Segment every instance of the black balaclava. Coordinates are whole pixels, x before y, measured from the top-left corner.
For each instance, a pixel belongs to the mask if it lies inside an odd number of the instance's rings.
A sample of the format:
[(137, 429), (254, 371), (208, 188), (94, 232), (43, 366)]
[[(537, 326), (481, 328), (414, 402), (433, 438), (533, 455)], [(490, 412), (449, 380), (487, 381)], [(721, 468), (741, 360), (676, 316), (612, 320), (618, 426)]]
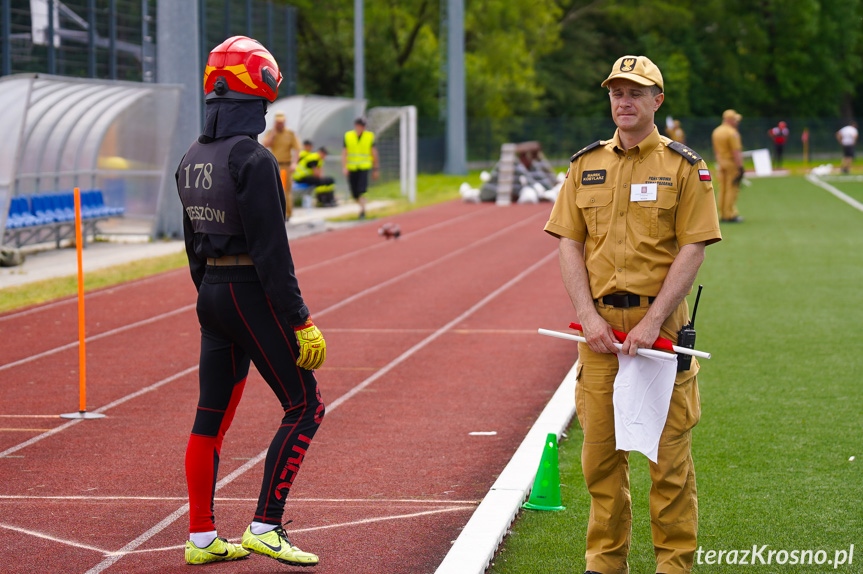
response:
[(266, 126), (265, 114), (267, 102), (263, 99), (253, 100), (213, 99), (206, 101), (205, 120), (202, 135), (215, 139), (228, 137), (236, 135), (247, 135), (255, 137), (264, 131)]

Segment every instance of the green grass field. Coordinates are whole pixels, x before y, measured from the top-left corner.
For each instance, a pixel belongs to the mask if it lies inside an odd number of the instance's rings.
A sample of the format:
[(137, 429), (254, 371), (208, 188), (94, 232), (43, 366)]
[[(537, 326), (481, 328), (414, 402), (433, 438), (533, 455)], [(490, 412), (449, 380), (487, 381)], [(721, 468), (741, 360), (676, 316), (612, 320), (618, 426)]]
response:
[[(741, 550), (764, 545), (773, 550), (824, 550), (832, 561), (835, 551), (857, 547), (853, 563), (834, 570), (830, 565), (695, 565), (694, 573), (863, 572), (863, 214), (798, 176), (757, 180), (742, 189), (738, 205), (746, 223), (723, 225), (723, 241), (709, 248), (697, 281), (705, 286), (697, 316), (698, 348), (713, 352), (713, 359), (703, 361), (699, 378), (703, 416), (695, 430), (693, 451), (698, 479), (700, 522), (699, 543), (704, 550)], [(584, 568), (585, 535), (589, 502), (580, 467), (581, 432), (575, 419), (560, 447), (561, 491), (565, 512), (521, 511), (493, 563), (492, 574), (580, 574)], [(634, 574), (655, 573), (647, 504), (650, 483), (646, 457), (636, 453), (631, 456), (634, 527), (629, 570)], [(829, 181), (833, 186), (863, 202), (863, 181)]]

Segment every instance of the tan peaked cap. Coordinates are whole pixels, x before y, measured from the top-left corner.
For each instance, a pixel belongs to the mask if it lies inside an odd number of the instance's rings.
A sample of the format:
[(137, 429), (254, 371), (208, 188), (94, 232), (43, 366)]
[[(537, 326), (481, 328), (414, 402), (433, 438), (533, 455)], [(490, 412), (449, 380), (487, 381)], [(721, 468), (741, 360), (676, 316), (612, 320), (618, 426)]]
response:
[(660, 89), (664, 90), (664, 85), (662, 75), (658, 67), (648, 58), (644, 56), (639, 56), (627, 55), (618, 59), (613, 66), (610, 75), (602, 82), (601, 86), (606, 87), (609, 82), (618, 78), (630, 80), (640, 85), (646, 86), (657, 85)]

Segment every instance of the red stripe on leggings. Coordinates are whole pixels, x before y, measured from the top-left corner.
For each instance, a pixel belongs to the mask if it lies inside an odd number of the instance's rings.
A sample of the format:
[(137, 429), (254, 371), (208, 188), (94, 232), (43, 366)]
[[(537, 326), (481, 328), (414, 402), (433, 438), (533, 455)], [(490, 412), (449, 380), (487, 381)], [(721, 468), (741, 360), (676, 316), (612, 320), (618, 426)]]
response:
[(229, 282), (229, 287), (231, 292), (233, 301), (237, 312), (262, 355), (268, 366), (271, 372), (278, 382), (282, 389), (290, 405), (292, 405), (290, 397), (283, 383), (276, 372), (254, 333), (245, 318), (239, 306), (233, 288), (233, 284)]
[[(229, 286), (235, 306), (237, 312), (261, 353), (271, 371), (281, 387), (289, 404), (289, 410), (294, 408), (290, 395), (285, 388), (284, 384), (272, 366), (266, 354), (254, 334), (239, 307), (233, 288), (233, 284), (229, 284)], [(304, 396), (303, 411), (298, 418), (292, 429), (286, 436), (280, 448), (277, 460), (281, 460), (286, 445), (289, 443), (294, 431), (304, 415), (307, 404), (305, 393), (305, 386), (302, 382), (302, 377), (300, 377), (300, 383), (303, 389)], [(279, 472), (279, 468), (274, 468), (273, 472), (267, 492), (267, 499), (273, 490), (273, 485), (275, 478)], [(276, 317), (276, 321), (284, 338), (284, 333)], [(293, 358), (294, 356), (293, 351), (289, 344), (287, 344)], [(272, 313), (273, 312), (272, 305), (267, 301)], [(299, 366), (297, 368), (300, 375)], [(266, 520), (265, 516), (261, 519)]]

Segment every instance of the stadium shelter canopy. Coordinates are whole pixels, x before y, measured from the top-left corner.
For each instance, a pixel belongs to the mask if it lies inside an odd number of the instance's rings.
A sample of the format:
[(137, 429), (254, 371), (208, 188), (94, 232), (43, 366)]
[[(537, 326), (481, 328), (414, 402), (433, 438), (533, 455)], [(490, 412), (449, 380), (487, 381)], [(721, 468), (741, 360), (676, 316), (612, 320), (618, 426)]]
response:
[(166, 163), (179, 108), (181, 86), (65, 77), (38, 74), (19, 74), (0, 78), (0, 133), (5, 134), (0, 143), (0, 231), (4, 231), (12, 197), (68, 191), (77, 186), (83, 190), (100, 189), (106, 205), (125, 208), (124, 225), (126, 232), (151, 234), (157, 211), (163, 178), (169, 175)]
[(312, 95), (299, 95), (278, 99), (268, 107), (266, 130), (272, 129), (276, 113), (285, 114), (286, 126), (296, 134), (300, 141), (310, 140), (316, 149), (322, 146), (327, 147), (330, 157), (325, 163), (325, 173), (335, 179), (342, 189), (346, 189), (345, 180), (341, 172), (341, 154), (345, 133), (353, 128), (353, 122), (358, 117), (365, 116), (367, 120), (366, 128), (375, 133), (380, 162), (382, 180), (400, 180), (402, 194), (414, 201), (416, 190), (417, 143), (416, 134), (416, 108), (412, 106), (398, 107), (379, 107), (366, 110), (366, 100)]

